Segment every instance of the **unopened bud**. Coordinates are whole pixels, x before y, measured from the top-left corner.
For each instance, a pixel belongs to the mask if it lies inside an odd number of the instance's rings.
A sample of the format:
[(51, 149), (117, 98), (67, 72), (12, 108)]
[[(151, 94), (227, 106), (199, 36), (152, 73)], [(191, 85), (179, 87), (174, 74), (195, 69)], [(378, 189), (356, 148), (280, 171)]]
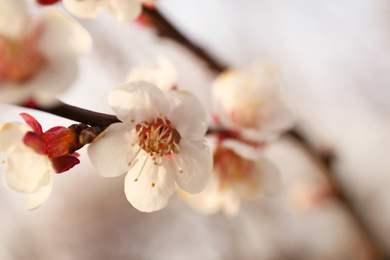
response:
[(98, 128), (96, 127), (89, 127), (86, 129), (82, 130), (79, 136), (79, 141), (80, 145), (84, 146), (85, 145), (92, 142), (101, 132), (102, 131)]

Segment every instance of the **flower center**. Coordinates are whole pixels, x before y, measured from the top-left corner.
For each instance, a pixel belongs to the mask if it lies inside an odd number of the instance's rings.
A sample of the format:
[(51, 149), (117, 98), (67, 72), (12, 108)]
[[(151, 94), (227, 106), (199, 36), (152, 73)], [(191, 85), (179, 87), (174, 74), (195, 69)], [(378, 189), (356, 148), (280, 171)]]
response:
[(27, 80), (33, 76), (41, 67), (44, 61), (43, 55), (40, 53), (37, 42), (38, 34), (33, 34), (32, 36), (26, 37), (22, 39), (13, 39), (0, 35), (0, 80), (15, 82), (19, 82)]
[(254, 166), (254, 162), (241, 157), (229, 149), (223, 148), (218, 148), (214, 155), (214, 168), (218, 173), (220, 180), (221, 185), (220, 188), (224, 189), (228, 188), (236, 183), (250, 181), (251, 173)]
[(179, 149), (177, 145), (180, 143), (181, 137), (177, 130), (171, 127), (169, 119), (163, 118), (156, 118), (150, 122), (143, 121), (136, 126), (136, 130), (138, 135), (139, 141), (139, 147), (145, 151), (153, 157), (157, 156), (169, 156), (173, 153), (177, 153)]

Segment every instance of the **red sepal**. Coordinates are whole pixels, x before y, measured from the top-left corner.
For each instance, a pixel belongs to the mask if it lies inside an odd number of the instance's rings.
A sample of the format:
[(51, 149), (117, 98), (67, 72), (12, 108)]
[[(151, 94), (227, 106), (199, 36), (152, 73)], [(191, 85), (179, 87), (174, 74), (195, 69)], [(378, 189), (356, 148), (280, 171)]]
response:
[(36, 153), (41, 154), (45, 154), (45, 149), (44, 142), (40, 134), (30, 131), (28, 132), (27, 132), (23, 139), (24, 144), (31, 148), (35, 150)]
[(67, 156), (56, 157), (58, 158), (51, 159), (52, 165), (56, 173), (62, 173), (69, 170), (70, 169), (76, 165), (80, 163), (79, 159), (76, 159), (78, 158), (72, 156), (66, 155)]
[(66, 155), (75, 151), (76, 145), (76, 140), (75, 135), (72, 131), (67, 128), (63, 127), (54, 127), (42, 134), (42, 136), (45, 146), (45, 151), (49, 158), (54, 158)]
[(61, 1), (59, 0), (36, 0), (37, 3), (41, 5), (51, 5), (55, 3)]
[(142, 26), (147, 28), (151, 28), (153, 27), (153, 23), (147, 15), (143, 13), (142, 13), (135, 19), (135, 23), (136, 23)]
[(42, 128), (38, 121), (32, 116), (26, 113), (20, 113), (20, 115), (26, 123), (28, 125), (33, 129), (33, 131), (39, 134), (41, 134), (43, 133)]

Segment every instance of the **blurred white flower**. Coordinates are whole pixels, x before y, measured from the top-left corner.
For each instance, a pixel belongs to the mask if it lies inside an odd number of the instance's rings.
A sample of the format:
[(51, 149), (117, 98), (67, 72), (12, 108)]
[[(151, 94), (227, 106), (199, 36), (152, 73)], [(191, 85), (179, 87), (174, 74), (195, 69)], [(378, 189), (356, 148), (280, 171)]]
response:
[(77, 69), (76, 58), (81, 54), (85, 53), (91, 46), (91, 38), (88, 32), (75, 21), (71, 19), (57, 9), (49, 9), (33, 17), (29, 17), (25, 3), (21, 0), (0, 0), (0, 103), (22, 103), (27, 101), (33, 95), (37, 95), (35, 98), (39, 99), (39, 92), (48, 92), (52, 94), (57, 94), (70, 86), (77, 74)]
[(333, 199), (334, 193), (328, 183), (324, 181), (314, 180), (302, 180), (298, 181), (295, 181), (289, 188), (286, 193), (288, 202), (292, 209), (302, 212), (308, 211), (320, 206), (324, 203), (329, 201)]
[(216, 116), (219, 122), (226, 128), (233, 131), (237, 131), (249, 140), (258, 141), (262, 141), (276, 136), (282, 131), (287, 129), (292, 126), (294, 119), (292, 112), (285, 105), (280, 92), (280, 84), (276, 69), (273, 65), (266, 63), (256, 63), (249, 67), (244, 69), (231, 69), (224, 72), (217, 77), (213, 84), (212, 94), (216, 104), (217, 113)]
[(161, 89), (165, 93), (176, 88), (177, 78), (177, 72), (172, 62), (166, 57), (161, 55), (157, 57), (155, 64), (147, 66), (140, 66), (132, 68), (128, 74), (127, 81), (131, 81), (142, 80), (147, 81), (152, 83)]
[(233, 217), (238, 213), (241, 201), (254, 202), (260, 199), (263, 194), (273, 195), (279, 192), (282, 186), (281, 176), (278, 169), (269, 161), (263, 156), (261, 151), (254, 148), (253, 147), (232, 139), (226, 139), (222, 141), (216, 141), (214, 138), (208, 139), (213, 149), (214, 164), (212, 176), (206, 188), (200, 194), (191, 195), (179, 189), (179, 195), (191, 205), (195, 209), (206, 214), (213, 214), (222, 211), (226, 216)]
[(111, 124), (89, 147), (88, 152), (92, 163), (100, 175), (107, 177), (116, 177), (128, 171), (125, 181), (125, 192), (128, 200), (136, 208), (141, 211), (150, 212), (158, 210), (166, 206), (175, 189), (175, 182), (184, 190), (190, 193), (200, 192), (205, 186), (211, 174), (212, 166), (212, 159), (210, 151), (204, 136), (208, 126), (206, 119), (206, 110), (197, 97), (187, 91), (170, 91), (165, 96), (162, 91), (152, 84), (144, 81), (136, 81), (121, 85), (110, 93), (108, 99), (110, 105), (122, 123)]
[(72, 135), (68, 129), (63, 127), (54, 127), (43, 134), (40, 124), (31, 116), (27, 114), (21, 114), (29, 126), (18, 122), (4, 124), (0, 126), (0, 152), (6, 153), (6, 158), (2, 163), (6, 163), (6, 167), (3, 178), (6, 186), (16, 191), (29, 194), (28, 199), (24, 206), (28, 210), (33, 210), (41, 206), (48, 198), (52, 189), (54, 172), (60, 173), (68, 170), (80, 162), (75, 154), (69, 155), (67, 150), (69, 142), (73, 140)]
[(129, 21), (136, 18), (141, 13), (142, 9), (142, 4), (144, 3), (150, 6), (153, 6), (157, 0), (98, 0), (100, 1), (92, 0), (63, 0), (64, 5), (69, 12), (78, 17), (88, 19), (95, 18), (99, 15), (104, 11), (112, 15), (116, 16), (117, 20), (121, 22)]

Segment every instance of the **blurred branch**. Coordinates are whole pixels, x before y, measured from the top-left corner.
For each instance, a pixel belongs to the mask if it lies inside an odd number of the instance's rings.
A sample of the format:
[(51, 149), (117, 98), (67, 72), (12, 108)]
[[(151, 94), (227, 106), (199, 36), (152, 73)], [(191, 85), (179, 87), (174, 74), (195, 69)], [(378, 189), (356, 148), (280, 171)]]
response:
[(222, 65), (203, 49), (195, 44), (187, 38), (168, 21), (157, 9), (144, 7), (143, 10), (143, 14), (147, 17), (149, 22), (151, 22), (154, 27), (157, 31), (159, 36), (168, 38), (179, 43), (185, 47), (190, 51), (196, 56), (205, 62), (214, 72), (219, 73), (226, 69), (226, 66)]
[[(328, 175), (326, 175), (337, 199), (343, 204), (345, 208), (355, 220), (356, 223), (365, 234), (369, 242), (373, 257), (373, 259), (389, 259), (385, 254), (378, 240), (375, 236), (357, 208), (342, 188), (332, 168), (332, 164), (336, 159), (335, 155), (330, 151), (324, 153), (317, 150), (312, 146), (306, 138), (295, 130), (292, 130), (287, 133), (302, 145), (306, 150), (318, 163)], [(195, 55), (206, 63), (214, 72), (219, 73), (223, 71), (226, 67), (222, 65), (204, 50), (193, 43), (182, 34), (157, 10), (144, 7), (143, 12), (153, 24), (160, 36), (169, 38), (179, 43), (185, 47)], [(102, 130), (106, 128), (113, 123), (121, 122), (116, 116), (107, 114), (100, 113), (80, 108), (60, 102), (56, 105), (50, 108), (37, 106), (32, 108), (43, 111), (93, 126), (97, 126), (102, 128)], [(225, 136), (234, 138), (234, 134), (225, 130), (208, 129), (208, 133), (216, 133), (225, 131)]]
[(370, 247), (371, 259), (385, 260), (390, 258), (386, 254), (384, 249), (381, 245), (380, 241), (366, 222), (364, 216), (360, 212), (356, 205), (347, 194), (341, 186), (333, 169), (333, 164), (338, 160), (333, 150), (318, 151), (313, 145), (312, 146), (309, 142), (304, 136), (295, 130), (290, 130), (287, 134), (296, 140), (306, 151), (308, 155), (312, 157), (316, 161), (318, 166), (321, 167), (326, 177), (333, 192), (333, 194), (344, 207), (353, 218), (360, 229), (363, 232), (369, 246)]
[[(345, 208), (355, 220), (359, 227), (365, 234), (370, 244), (373, 258), (371, 259), (390, 259), (385, 254), (379, 242), (364, 219), (364, 218), (357, 208), (342, 188), (332, 168), (332, 164), (336, 159), (335, 154), (331, 151), (319, 151), (314, 148), (305, 137), (295, 130), (291, 130), (287, 134), (291, 136), (303, 146), (306, 150), (318, 163), (323, 169), (327, 173), (327, 177), (335, 195), (339, 201), (343, 204)], [(143, 12), (155, 28), (160, 36), (169, 38), (179, 43), (185, 47), (195, 55), (207, 63), (214, 72), (219, 73), (226, 69), (226, 66), (223, 66), (204, 50), (193, 43), (176, 29), (158, 10), (144, 7)], [(222, 130), (209, 129), (208, 133), (221, 131), (229, 137), (233, 133)]]

